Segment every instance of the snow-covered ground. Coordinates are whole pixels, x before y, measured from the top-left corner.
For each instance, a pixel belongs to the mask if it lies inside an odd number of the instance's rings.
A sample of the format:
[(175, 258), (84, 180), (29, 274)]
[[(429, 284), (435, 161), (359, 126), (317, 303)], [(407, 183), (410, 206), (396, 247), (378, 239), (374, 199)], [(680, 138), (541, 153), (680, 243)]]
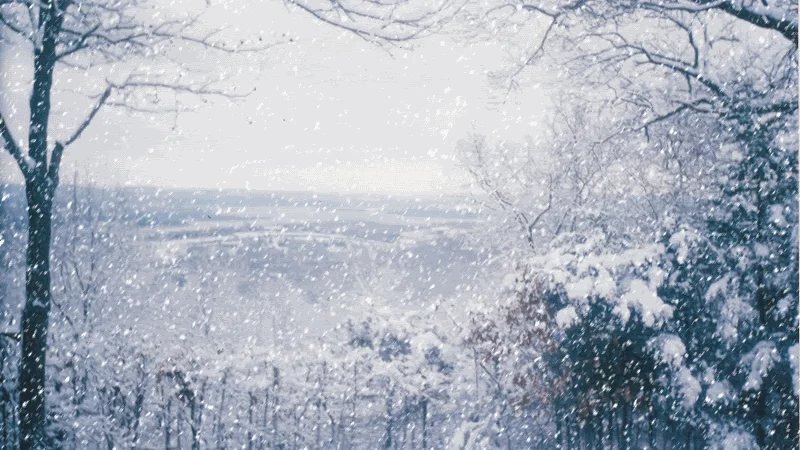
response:
[(192, 338), (227, 346), (246, 342), (255, 347), (266, 346), (278, 352), (313, 345), (338, 325), (350, 320), (356, 323), (377, 310), (388, 316), (424, 312), (455, 328), (465, 320), (466, 305), (480, 291), (487, 292), (499, 271), (492, 271), (480, 238), (485, 219), (457, 198), (405, 198), (268, 193), (136, 191), (128, 190), (112, 194), (124, 198), (122, 219), (135, 225), (134, 230), (124, 237), (127, 269), (122, 284), (125, 324), (145, 340), (153, 338), (160, 342), (180, 341)]

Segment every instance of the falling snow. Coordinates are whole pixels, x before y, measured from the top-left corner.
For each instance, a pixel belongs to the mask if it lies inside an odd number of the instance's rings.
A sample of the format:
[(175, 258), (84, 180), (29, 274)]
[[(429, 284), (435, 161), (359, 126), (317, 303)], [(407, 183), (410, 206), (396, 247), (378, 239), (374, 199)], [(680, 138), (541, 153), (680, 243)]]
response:
[(533, 1), (480, 0), (294, 0), (254, 2), (174, 0), (1, 0), (0, 16), (0, 449), (583, 449), (787, 449), (800, 447), (800, 345), (798, 303), (798, 6), (789, 0)]

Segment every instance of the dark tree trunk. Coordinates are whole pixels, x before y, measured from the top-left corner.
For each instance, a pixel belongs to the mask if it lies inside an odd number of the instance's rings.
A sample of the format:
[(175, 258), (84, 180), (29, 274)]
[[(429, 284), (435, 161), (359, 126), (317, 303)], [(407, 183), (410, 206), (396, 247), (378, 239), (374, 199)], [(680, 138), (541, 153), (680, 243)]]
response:
[(277, 448), (284, 448), (280, 438), (279, 422), (280, 416), (279, 417), (280, 399), (279, 393), (280, 385), (280, 372), (278, 366), (273, 366), (273, 391), (272, 395), (273, 399), (272, 418), (272, 428), (273, 442)]
[(205, 382), (201, 389), (200, 399), (196, 395), (192, 397), (190, 404), (190, 418), (191, 424), (192, 444), (191, 446), (192, 450), (200, 450), (201, 446), (200, 439), (200, 429), (202, 425), (202, 411), (201, 413), (202, 403), (205, 392)]
[(567, 425), (566, 427), (568, 448), (571, 450), (578, 449), (580, 444), (579, 437), (580, 430), (579, 429), (576, 415), (573, 413), (569, 415)]
[(226, 432), (223, 421), (223, 415), (225, 412), (226, 404), (225, 406), (226, 399), (227, 373), (223, 375), (219, 409), (217, 415), (217, 422), (216, 437), (215, 435), (217, 449), (221, 450), (225, 448), (225, 442)]
[(562, 428), (563, 421), (561, 416), (561, 412), (557, 408), (554, 420), (556, 429), (554, 437), (554, 448), (557, 450), (562, 450), (563, 448), (562, 440), (563, 434), (563, 426)]
[(656, 417), (654, 413), (649, 413), (647, 419), (648, 423), (647, 427), (648, 431), (650, 447), (655, 449), (657, 446), (657, 434), (658, 430), (656, 426)]
[(427, 410), (428, 400), (423, 398), (421, 406), (422, 422), (422, 449), (428, 449), (427, 440)]
[(6, 348), (6, 343), (0, 339), (0, 427), (2, 427), (0, 449), (7, 450), (13, 447), (13, 443), (10, 441), (11, 437), (10, 429), (13, 428), (9, 416), (13, 417), (13, 409), (10, 415), (9, 410), (12, 405), (12, 398), (6, 387), (5, 372), (5, 362), (8, 356)]
[(22, 315), (22, 347), (19, 382), (20, 410), (20, 446), (22, 450), (40, 449), (46, 447), (44, 428), (45, 418), (45, 374), (47, 339), (51, 301), (49, 260), (51, 236), (51, 200), (46, 186), (42, 183), (27, 181), (26, 186), (29, 228), (26, 258), (26, 300)]
[(393, 410), (392, 412), (393, 404), (392, 406), (393, 401), (394, 389), (390, 388), (387, 398), (386, 403), (386, 436), (384, 444), (384, 448), (392, 448), (393, 440), (392, 442), (393, 432)]
[[(255, 417), (254, 419), (255, 409), (257, 404), (255, 395), (251, 392), (248, 392), (249, 397), (248, 420), (247, 443), (247, 450), (254, 450), (255, 441), (255, 437), (253, 431), (255, 428)], [(199, 442), (197, 448), (192, 450), (199, 450)]]
[(134, 449), (138, 448), (140, 439), (140, 431), (142, 414), (144, 410), (145, 393), (143, 387), (139, 387), (140, 390), (137, 392), (136, 397), (134, 404), (133, 437), (133, 443)]
[(60, 150), (54, 154), (48, 171), (48, 128), (54, 67), (56, 60), (56, 43), (64, 15), (58, 11), (56, 0), (52, 0), (39, 7), (39, 19), (43, 31), (41, 45), (34, 49), (34, 76), (30, 102), (29, 155), (34, 163), (25, 175), (27, 210), (29, 229), (26, 256), (26, 299), (22, 314), (22, 347), (19, 378), (20, 412), (20, 450), (46, 449), (44, 424), (46, 416), (45, 405), (45, 373), (48, 325), (51, 302), (50, 281), (50, 254), (52, 198), (57, 181), (57, 173)]
[(621, 424), (622, 430), (621, 437), (620, 450), (628, 450), (630, 447), (631, 428), (630, 411), (628, 405), (623, 405), (621, 409)]
[(261, 449), (267, 446), (268, 439), (267, 438), (268, 431), (267, 430), (267, 423), (269, 415), (269, 388), (264, 390), (264, 417), (261, 418)]
[(171, 414), (171, 399), (169, 399), (166, 404), (164, 408), (164, 434), (165, 450), (171, 450), (171, 423), (172, 419)]

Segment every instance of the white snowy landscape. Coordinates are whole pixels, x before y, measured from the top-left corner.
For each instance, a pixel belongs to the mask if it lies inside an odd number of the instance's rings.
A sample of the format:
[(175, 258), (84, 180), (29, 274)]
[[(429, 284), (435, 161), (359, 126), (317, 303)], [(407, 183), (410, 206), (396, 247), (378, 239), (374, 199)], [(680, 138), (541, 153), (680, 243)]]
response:
[[(495, 286), (503, 263), (480, 244), (485, 218), (463, 199), (295, 193), (191, 191), (144, 189), (107, 190), (77, 187), (59, 201), (54, 247), (65, 265), (60, 267), (62, 295), (82, 298), (74, 311), (57, 307), (70, 351), (109, 369), (136, 382), (135, 370), (178, 372), (204, 385), (205, 441), (224, 447), (255, 438), (263, 446), (325, 447), (330, 445), (371, 447), (383, 431), (377, 421), (384, 413), (372, 411), (385, 401), (386, 389), (397, 390), (395, 432), (405, 446), (422, 446), (421, 420), (428, 420), (424, 438), (432, 445), (443, 445), (443, 432), (453, 425), (431, 401), (429, 417), (420, 419), (417, 403), (426, 396), (444, 399), (453, 394), (450, 378), (467, 377), (469, 373), (454, 374), (460, 356), (460, 328), (467, 325), (465, 306), (480, 292)], [(156, 446), (166, 439), (158, 422), (165, 411), (143, 409), (138, 440)], [(12, 230), (22, 230), (23, 205), (13, 201), (23, 193), (5, 191), (6, 225)], [(6, 305), (21, 304), (11, 296), (22, 291), (24, 265), (12, 265)], [(71, 423), (70, 436), (104, 436), (93, 419)], [(174, 441), (193, 442), (176, 402)], [(247, 423), (241, 413), (255, 408), (257, 423)], [(77, 375), (65, 367), (59, 381), (66, 384)], [(22, 261), (20, 248), (6, 253), (9, 260)], [(152, 385), (137, 388), (156, 396)], [(5, 310), (5, 316), (12, 319), (16, 312)], [(78, 258), (78, 254), (90, 255), (87, 262)]]
[(800, 314), (798, 308), (798, 5), (788, 0), (300, 0), (237, 2), (226, 0), (0, 0), (0, 450), (85, 449), (358, 449), (773, 450), (800, 448)]

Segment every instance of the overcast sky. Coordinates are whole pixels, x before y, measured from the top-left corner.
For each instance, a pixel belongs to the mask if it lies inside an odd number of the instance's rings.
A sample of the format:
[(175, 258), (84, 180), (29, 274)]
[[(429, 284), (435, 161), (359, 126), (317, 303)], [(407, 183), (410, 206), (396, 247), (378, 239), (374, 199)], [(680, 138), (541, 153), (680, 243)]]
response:
[[(65, 152), (64, 163), (69, 172), (76, 166), (104, 185), (155, 185), (168, 187), (237, 188), (336, 192), (441, 193), (462, 190), (467, 180), (454, 159), (455, 142), (472, 132), (489, 133), (508, 139), (518, 139), (535, 131), (534, 122), (543, 109), (544, 95), (534, 84), (516, 93), (502, 106), (496, 102), (503, 92), (492, 86), (486, 72), (506, 68), (513, 63), (510, 47), (495, 43), (466, 45), (451, 37), (433, 36), (417, 43), (413, 52), (395, 49), (391, 53), (327, 25), (320, 24), (304, 12), (289, 12), (280, 2), (262, 2), (237, 9), (218, 9), (210, 17), (247, 37), (261, 32), (268, 36), (291, 35), (295, 41), (234, 62), (246, 75), (233, 77), (241, 90), (256, 89), (246, 100), (235, 105), (215, 99), (196, 111), (172, 115), (142, 115), (114, 109), (103, 112), (77, 143)], [(27, 103), (26, 60), (6, 50), (2, 56), (2, 111), (20, 128), (25, 117), (14, 104)], [(66, 115), (83, 116), (86, 107), (67, 93), (59, 92), (56, 98)], [(6, 179), (19, 180), (19, 176), (5, 151), (0, 158), (0, 169)], [(196, 64), (227, 68), (231, 61), (206, 57)], [(74, 78), (63, 71), (60, 75), (63, 84)]]

